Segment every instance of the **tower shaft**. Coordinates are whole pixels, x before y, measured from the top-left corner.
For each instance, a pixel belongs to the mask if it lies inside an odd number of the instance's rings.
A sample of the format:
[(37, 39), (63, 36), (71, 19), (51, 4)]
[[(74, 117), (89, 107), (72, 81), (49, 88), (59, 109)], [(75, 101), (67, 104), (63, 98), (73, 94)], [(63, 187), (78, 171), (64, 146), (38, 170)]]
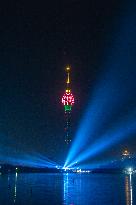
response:
[(71, 142), (71, 131), (70, 127), (71, 121), (71, 111), (67, 111), (69, 110), (65, 111), (65, 117), (66, 121), (65, 128), (65, 143), (68, 144)]

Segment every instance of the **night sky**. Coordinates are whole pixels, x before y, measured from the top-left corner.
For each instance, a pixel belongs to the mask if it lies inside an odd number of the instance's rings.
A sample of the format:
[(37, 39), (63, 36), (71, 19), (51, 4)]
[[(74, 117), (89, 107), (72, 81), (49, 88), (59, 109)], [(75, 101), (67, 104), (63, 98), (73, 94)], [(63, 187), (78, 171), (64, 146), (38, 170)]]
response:
[[(105, 63), (112, 52), (112, 48), (114, 53), (118, 49), (120, 40), (124, 38), (123, 31), (121, 31), (123, 19), (127, 18), (135, 9), (135, 3), (117, 0), (92, 0), (88, 1), (72, 0), (67, 1), (49, 1), (39, 2), (29, 1), (25, 2), (21, 1), (1, 3), (0, 10), (0, 136), (0, 149), (3, 156), (9, 155), (13, 152), (20, 153), (40, 153), (54, 160), (59, 160), (64, 157), (64, 109), (60, 101), (65, 89), (65, 67), (69, 64), (72, 69), (71, 77), (72, 79), (72, 91), (75, 97), (75, 104), (72, 114), (72, 125), (73, 137), (78, 128), (79, 124), (89, 102), (90, 97), (97, 83), (105, 70)], [(125, 79), (130, 77), (128, 74), (130, 70), (130, 75), (136, 76), (136, 62), (135, 58), (136, 54), (136, 21), (132, 23), (135, 25), (134, 29), (128, 31), (128, 36), (131, 31), (132, 37), (128, 44), (128, 50), (123, 52), (122, 58), (126, 58), (128, 51), (133, 53), (133, 62), (131, 61), (130, 66), (125, 67)], [(132, 94), (127, 105), (127, 112), (135, 108), (136, 102), (136, 84), (133, 79)], [(118, 154), (126, 144), (132, 150), (136, 149), (136, 144), (133, 137), (133, 141), (125, 141), (123, 145), (119, 146)], [(124, 88), (129, 86), (124, 84)], [(118, 42), (115, 46), (116, 39)]]

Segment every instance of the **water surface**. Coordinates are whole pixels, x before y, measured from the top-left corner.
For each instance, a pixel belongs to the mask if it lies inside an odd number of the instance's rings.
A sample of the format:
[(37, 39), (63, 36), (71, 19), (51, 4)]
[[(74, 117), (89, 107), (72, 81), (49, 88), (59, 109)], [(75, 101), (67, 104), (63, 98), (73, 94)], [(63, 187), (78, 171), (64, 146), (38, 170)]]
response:
[(14, 204), (19, 205), (79, 205), (125, 205), (136, 205), (136, 175), (112, 174), (60, 174), (49, 174), (45, 173), (31, 174), (25, 174), (15, 173), (17, 174), (0, 175), (0, 205), (10, 205)]

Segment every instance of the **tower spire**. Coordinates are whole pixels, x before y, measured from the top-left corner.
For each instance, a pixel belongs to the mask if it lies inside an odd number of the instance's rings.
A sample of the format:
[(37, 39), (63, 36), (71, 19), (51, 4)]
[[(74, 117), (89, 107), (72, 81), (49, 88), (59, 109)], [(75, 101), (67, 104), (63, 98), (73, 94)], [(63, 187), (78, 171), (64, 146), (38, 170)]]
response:
[(70, 84), (70, 67), (68, 67), (66, 68), (67, 76), (67, 81), (66, 82), (68, 87), (68, 84)]

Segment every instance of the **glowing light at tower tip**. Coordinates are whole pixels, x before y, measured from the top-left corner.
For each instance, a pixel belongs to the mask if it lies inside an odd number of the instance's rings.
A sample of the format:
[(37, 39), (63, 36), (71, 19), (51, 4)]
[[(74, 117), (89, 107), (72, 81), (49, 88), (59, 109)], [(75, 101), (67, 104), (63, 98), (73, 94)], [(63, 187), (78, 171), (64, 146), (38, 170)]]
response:
[(70, 71), (70, 67), (68, 67), (67, 66), (66, 71)]

